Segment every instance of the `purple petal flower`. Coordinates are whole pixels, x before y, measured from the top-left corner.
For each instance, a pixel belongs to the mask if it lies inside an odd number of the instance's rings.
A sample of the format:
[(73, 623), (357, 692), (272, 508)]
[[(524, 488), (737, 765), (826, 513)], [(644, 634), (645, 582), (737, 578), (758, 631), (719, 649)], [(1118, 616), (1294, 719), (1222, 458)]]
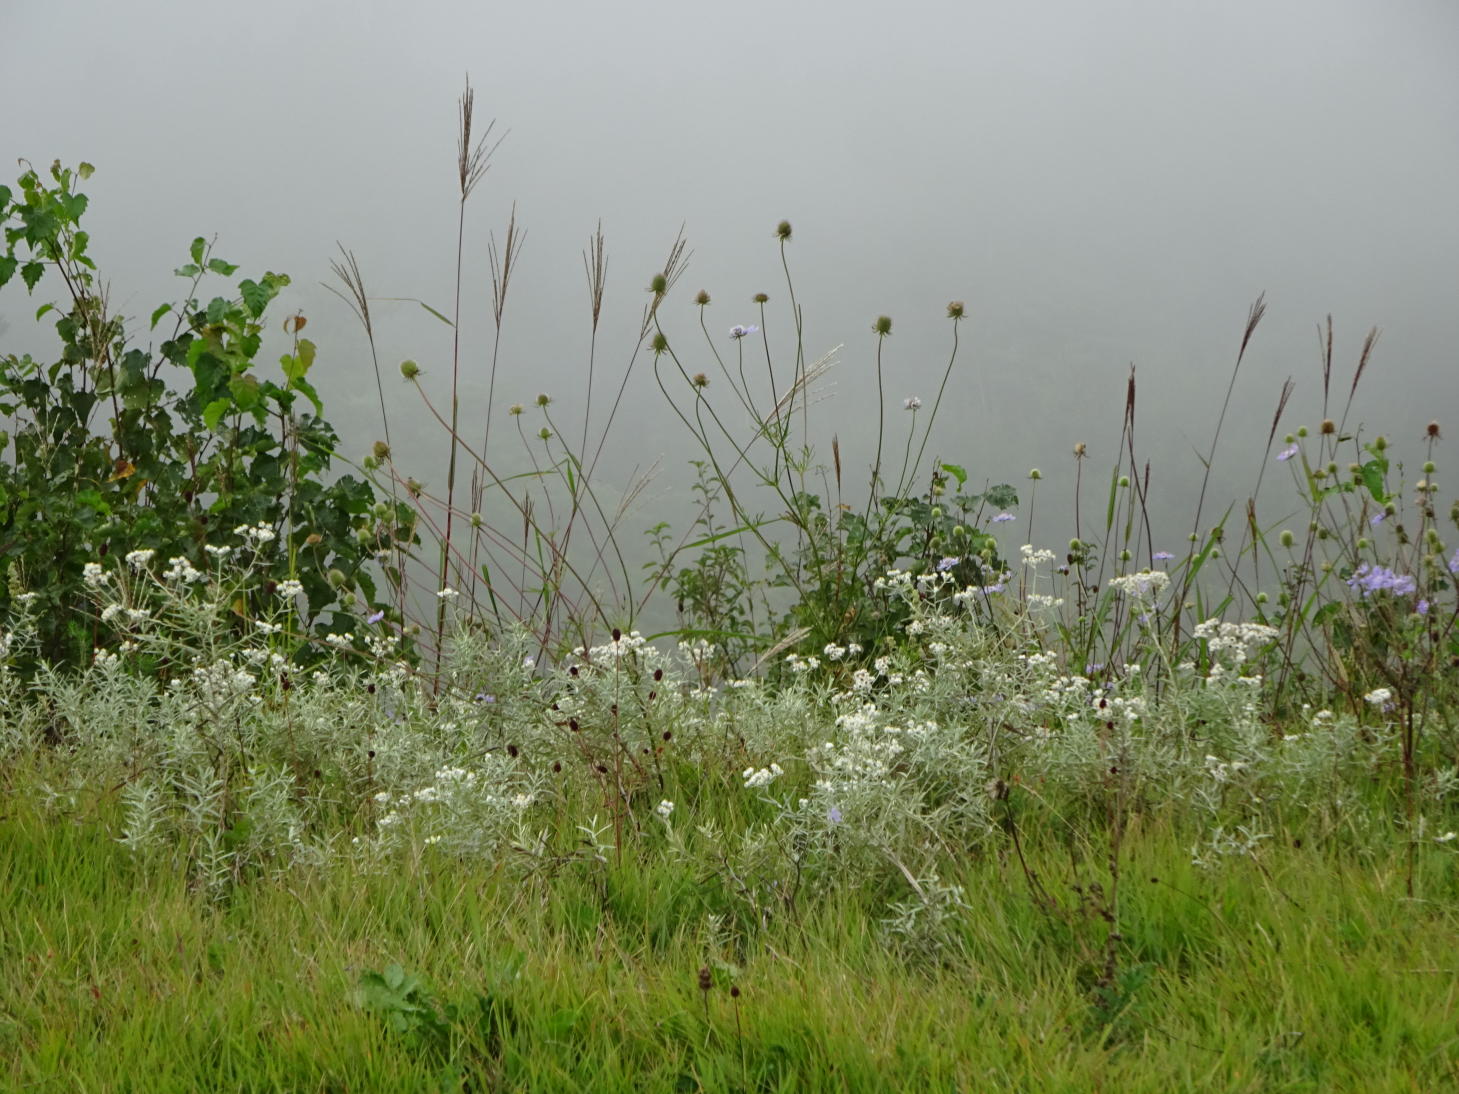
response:
[(992, 523), (1002, 523), (1014, 520), (1016, 518), (1013, 514), (1006, 512), (1001, 512), (992, 518)]
[(1447, 568), (1451, 574), (1459, 575), (1459, 548), (1448, 561)]
[(1375, 527), (1384, 521), (1386, 517), (1386, 513), (1379, 512), (1370, 519), (1370, 525)]
[(1157, 551), (1152, 556), (1153, 560), (1159, 562), (1172, 560), (1175, 556), (1171, 553), (1166, 551)]
[(1285, 462), (1297, 455), (1299, 451), (1299, 447), (1294, 443), (1277, 454), (1276, 458), (1278, 461)]
[(1399, 596), (1412, 595), (1416, 590), (1416, 581), (1411, 575), (1401, 575), (1386, 567), (1361, 563), (1346, 582), (1349, 587), (1359, 590), (1362, 597), (1366, 598), (1375, 593), (1386, 592)]
[(843, 821), (843, 816), (842, 812), (838, 806), (833, 805), (828, 809), (827, 816), (828, 821), (832, 824), (839, 824)]
[(385, 614), (384, 609), (376, 611), (367, 618), (367, 623), (372, 625), (378, 623), (384, 618)]
[(936, 570), (939, 572), (945, 572), (956, 566), (961, 560), (959, 557), (944, 557), (937, 563)]
[(1416, 612), (1421, 616), (1427, 615), (1430, 607), (1429, 601), (1426, 599), (1420, 599), (1416, 606)]
[(740, 325), (736, 324), (729, 332), (731, 338), (737, 340), (758, 333), (759, 328), (753, 324), (749, 325)]

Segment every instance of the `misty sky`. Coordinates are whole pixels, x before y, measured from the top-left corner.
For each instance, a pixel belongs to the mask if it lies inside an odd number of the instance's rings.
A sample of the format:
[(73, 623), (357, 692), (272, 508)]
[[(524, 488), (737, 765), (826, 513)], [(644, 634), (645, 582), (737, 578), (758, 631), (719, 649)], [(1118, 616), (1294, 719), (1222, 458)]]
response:
[[(0, 153), (35, 163), (92, 161), (90, 232), (117, 305), (140, 320), (182, 285), (170, 273), (200, 233), (246, 272), (285, 270), (295, 281), (277, 316), (302, 307), (321, 352), (316, 381), (353, 454), (379, 435), (378, 401), (360, 330), (324, 288), (337, 239), (356, 251), (372, 295), (451, 304), (457, 208), (455, 102), (469, 71), (480, 118), (509, 133), (468, 209), (463, 332), (466, 420), (481, 423), (492, 334), (486, 240), (502, 233), (513, 200), (528, 236), (505, 313), (497, 414), (506, 441), (505, 404), (550, 392), (564, 421), (580, 421), (589, 323), (581, 250), (601, 217), (610, 261), (597, 382), (614, 387), (631, 352), (648, 282), (683, 224), (693, 260), (664, 311), (669, 337), (708, 370), (692, 294), (707, 288), (711, 332), (758, 320), (751, 294), (771, 295), (767, 328), (785, 364), (790, 320), (773, 227), (784, 216), (796, 229), (789, 252), (811, 357), (844, 342), (829, 399), (812, 412), (866, 467), (875, 419), (871, 320), (884, 313), (896, 321), (886, 352), (888, 421), (905, 430), (904, 396), (932, 397), (951, 341), (945, 303), (967, 301), (962, 352), (932, 449), (997, 482), (1042, 467), (1057, 498), (1074, 441), (1087, 441), (1099, 476), (1109, 473), (1130, 364), (1139, 368), (1142, 447), (1155, 464), (1155, 496), (1185, 519), (1249, 303), (1265, 290), (1270, 310), (1244, 371), (1215, 473), (1237, 495), (1254, 477), (1282, 378), (1299, 382), (1286, 423), (1317, 423), (1319, 395), (1315, 324), (1334, 314), (1342, 387), (1368, 327), (1384, 331), (1357, 405), (1368, 427), (1397, 436), (1413, 460), (1427, 420), (1459, 437), (1459, 13), (1452, 0), (1157, 2), (612, 4), (598, 3), (139, 2), (0, 1)], [(445, 445), (393, 371), (404, 356), (420, 361), (434, 397), (448, 390), (450, 331), (412, 304), (379, 302), (376, 312), (399, 456), (437, 486)], [(667, 457), (649, 498), (685, 498), (691, 449), (641, 361), (611, 449), (610, 476)], [(36, 304), (12, 286), (0, 297), (4, 350), (43, 350), (55, 337), (29, 319)], [(1066, 539), (1067, 512), (1049, 509), (1045, 531)]]

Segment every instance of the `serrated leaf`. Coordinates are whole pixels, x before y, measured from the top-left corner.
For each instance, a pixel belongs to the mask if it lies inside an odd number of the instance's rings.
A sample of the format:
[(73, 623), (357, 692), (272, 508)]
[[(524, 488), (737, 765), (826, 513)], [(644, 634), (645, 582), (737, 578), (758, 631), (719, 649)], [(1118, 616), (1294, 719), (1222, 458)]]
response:
[(201, 265), (206, 248), (206, 238), (199, 236), (194, 239), (190, 246), (190, 255), (194, 265)]
[(193, 263), (176, 268), (174, 272), (176, 276), (187, 278), (195, 278), (200, 272), (199, 267)]
[(207, 269), (223, 276), (230, 276), (238, 269), (237, 265), (225, 261), (219, 258), (213, 258), (208, 261), (207, 265)]
[(18, 266), (18, 260), (11, 256), (0, 256), (0, 287), (3, 287), (13, 276)]
[(7, 187), (0, 184), (0, 208), (6, 205), (10, 202), (12, 195), (12, 191)]
[(43, 265), (39, 262), (32, 261), (25, 264), (21, 269), (21, 275), (27, 286), (28, 291), (32, 291), (45, 271)]
[(967, 480), (967, 473), (965, 469), (958, 465), (948, 463), (940, 464), (942, 470), (947, 472), (953, 476), (957, 481), (959, 489), (964, 486)]
[(155, 329), (161, 318), (172, 311), (172, 304), (164, 303), (154, 310), (151, 316), (150, 329)]

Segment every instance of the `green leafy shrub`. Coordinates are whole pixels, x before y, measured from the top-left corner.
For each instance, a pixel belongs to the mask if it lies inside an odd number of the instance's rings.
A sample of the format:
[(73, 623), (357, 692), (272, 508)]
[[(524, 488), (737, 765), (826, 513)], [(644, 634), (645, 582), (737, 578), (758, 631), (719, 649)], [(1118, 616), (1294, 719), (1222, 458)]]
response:
[[(50, 275), (64, 288), (63, 302), (42, 304), (35, 317), (52, 316), (61, 347), (52, 362), (11, 354), (0, 356), (0, 411), (11, 418), (12, 431), (0, 435), (9, 459), (0, 464), (0, 561), (9, 580), (0, 589), (0, 608), (10, 609), (21, 596), (39, 627), (37, 657), (49, 664), (83, 664), (118, 636), (84, 609), (83, 567), (112, 553), (145, 549), (210, 570), (206, 548), (238, 544), (244, 529), (268, 528), (283, 541), (269, 580), (233, 606), (241, 629), (264, 610), (270, 582), (301, 582), (308, 605), (305, 634), (348, 629), (338, 623), (350, 607), (381, 608), (369, 564), (376, 554), (416, 542), (412, 512), (378, 503), (372, 485), (348, 474), (329, 481), (339, 441), (307, 376), (317, 347), (300, 333), (307, 320), (293, 314), (282, 325), (293, 341), (275, 380), (258, 370), (268, 308), (290, 279), (272, 272), (236, 281), (230, 291), (204, 300), (197, 293), (205, 277), (229, 279), (238, 271), (199, 237), (177, 274), (189, 283), (183, 302), (159, 306), (150, 316), (153, 331), (171, 314), (173, 328), (155, 349), (134, 344), (123, 317), (111, 313), (81, 221), (89, 200), (75, 188), (93, 172), (86, 163), (73, 170), (56, 163), (45, 180), (33, 168), (20, 175), (17, 192), (0, 185), (0, 221), (5, 231), (0, 287), (18, 276), (32, 295)], [(294, 652), (312, 657), (307, 641)]]

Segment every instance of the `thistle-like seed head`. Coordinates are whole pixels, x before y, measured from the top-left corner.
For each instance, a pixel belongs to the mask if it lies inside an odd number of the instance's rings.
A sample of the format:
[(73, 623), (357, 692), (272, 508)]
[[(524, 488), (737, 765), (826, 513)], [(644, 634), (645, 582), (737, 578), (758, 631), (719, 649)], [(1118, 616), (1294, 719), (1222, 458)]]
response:
[(957, 320), (962, 320), (965, 316), (965, 304), (961, 301), (951, 301), (947, 306), (947, 316), (952, 319)]
[(413, 360), (404, 360), (399, 366), (402, 377), (409, 381), (415, 380), (419, 375), (421, 370), (419, 365)]
[(372, 447), (372, 455), (379, 461), (388, 461), (391, 457), (391, 451), (389, 445), (382, 441), (377, 440)]
[(874, 323), (872, 328), (874, 333), (881, 337), (889, 336), (892, 331), (892, 319), (887, 316), (879, 316)]
[(711, 301), (710, 296), (706, 290), (700, 290), (695, 297), (695, 303), (701, 307), (708, 306)]
[(789, 242), (792, 236), (792, 228), (789, 220), (781, 220), (778, 224), (776, 230), (776, 236), (783, 242)]
[(753, 302), (759, 304), (763, 304), (768, 302), (769, 298), (767, 294), (762, 292), (760, 293), (756, 293), (752, 298)]

